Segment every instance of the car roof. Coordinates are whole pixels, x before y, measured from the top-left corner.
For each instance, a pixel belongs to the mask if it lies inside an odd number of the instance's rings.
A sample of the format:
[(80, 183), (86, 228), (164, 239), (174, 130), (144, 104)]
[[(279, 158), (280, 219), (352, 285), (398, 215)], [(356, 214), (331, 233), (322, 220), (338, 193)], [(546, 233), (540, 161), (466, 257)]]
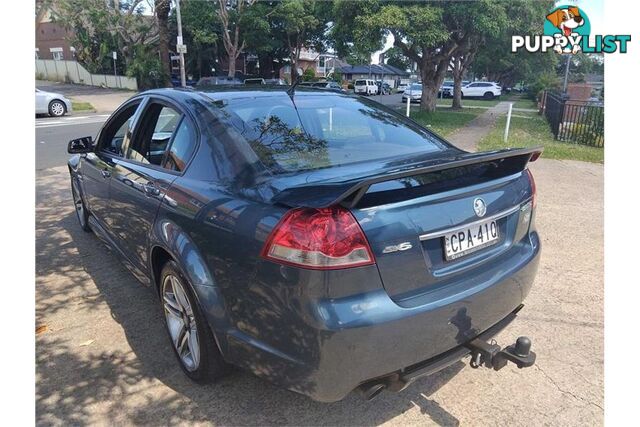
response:
[[(138, 96), (153, 95), (164, 96), (172, 99), (178, 102), (184, 102), (190, 99), (224, 100), (260, 97), (271, 97), (276, 98), (285, 96), (289, 96), (287, 90), (291, 87), (288, 85), (231, 85), (226, 86), (222, 85), (190, 89), (176, 88), (164, 88), (148, 90), (137, 95)], [(316, 88), (308, 86), (298, 86), (295, 91), (296, 96), (345, 96), (356, 97), (356, 95), (350, 95), (321, 88)]]

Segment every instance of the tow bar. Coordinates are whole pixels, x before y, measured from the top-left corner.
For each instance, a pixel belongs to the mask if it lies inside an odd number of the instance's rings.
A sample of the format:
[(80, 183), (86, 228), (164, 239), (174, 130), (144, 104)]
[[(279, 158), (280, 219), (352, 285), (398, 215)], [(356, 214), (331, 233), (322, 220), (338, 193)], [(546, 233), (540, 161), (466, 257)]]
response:
[(535, 352), (531, 351), (531, 340), (523, 336), (517, 339), (515, 344), (508, 346), (503, 349), (493, 340), (487, 342), (477, 338), (468, 342), (464, 345), (471, 351), (471, 360), (470, 365), (473, 369), (483, 366), (497, 371), (504, 367), (510, 361), (517, 365), (520, 369), (532, 366), (535, 362), (536, 356)]

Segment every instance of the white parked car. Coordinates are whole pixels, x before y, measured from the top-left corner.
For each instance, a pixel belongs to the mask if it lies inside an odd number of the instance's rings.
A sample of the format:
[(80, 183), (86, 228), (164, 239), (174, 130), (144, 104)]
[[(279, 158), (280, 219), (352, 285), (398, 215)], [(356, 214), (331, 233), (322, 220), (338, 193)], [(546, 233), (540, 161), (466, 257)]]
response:
[(399, 93), (403, 93), (409, 85), (405, 83), (399, 83), (397, 87), (397, 92)]
[(378, 94), (377, 93), (378, 88), (374, 80), (364, 79), (359, 79), (354, 81), (354, 90), (355, 94), (372, 95)]
[(71, 112), (72, 110), (72, 106), (71, 101), (61, 94), (42, 91), (36, 88), (35, 91), (35, 114), (47, 114), (52, 116), (59, 117)]
[(463, 98), (464, 97), (482, 97), (486, 99), (492, 99), (501, 95), (501, 87), (497, 83), (493, 82), (472, 82), (461, 88)]
[(420, 102), (422, 95), (422, 84), (418, 83), (411, 83), (404, 92), (402, 98), (402, 102), (406, 102), (408, 97), (410, 100), (410, 102)]

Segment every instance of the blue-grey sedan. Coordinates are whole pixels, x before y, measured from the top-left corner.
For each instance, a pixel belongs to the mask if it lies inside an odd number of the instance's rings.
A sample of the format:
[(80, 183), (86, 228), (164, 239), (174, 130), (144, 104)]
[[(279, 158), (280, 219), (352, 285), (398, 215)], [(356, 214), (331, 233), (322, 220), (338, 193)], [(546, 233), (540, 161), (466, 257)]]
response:
[(79, 224), (114, 248), (137, 279), (158, 292), (171, 347), (186, 375), (199, 383), (223, 376), (233, 364), (281, 386), (324, 402), (338, 401), (357, 388), (371, 398), (383, 390), (400, 391), (418, 377), (431, 374), (470, 354), (472, 366), (499, 369), (511, 361), (519, 367), (532, 366), (536, 357), (526, 336), (503, 348), (490, 338), (515, 318), (534, 281), (541, 245), (535, 226), (536, 190), (528, 164), (540, 155), (540, 148), (476, 153), (463, 152), (415, 122), (367, 98), (311, 88), (253, 86), (222, 89), (210, 92), (166, 89), (143, 92), (126, 101), (106, 122), (96, 138), (84, 137), (69, 142), (71, 188)]

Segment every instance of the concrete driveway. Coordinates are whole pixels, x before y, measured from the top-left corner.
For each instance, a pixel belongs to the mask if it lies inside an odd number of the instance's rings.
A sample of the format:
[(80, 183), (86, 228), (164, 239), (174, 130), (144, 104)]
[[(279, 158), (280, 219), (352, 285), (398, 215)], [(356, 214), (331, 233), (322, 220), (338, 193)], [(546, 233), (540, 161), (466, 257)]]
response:
[(538, 279), (518, 320), (501, 333), (497, 341), (510, 344), (520, 333), (531, 336), (538, 358), (536, 367), (519, 371), (511, 365), (497, 373), (484, 369), (474, 370), (461, 362), (433, 376), (419, 380), (401, 394), (384, 393), (376, 400), (368, 402), (353, 393), (340, 403), (318, 404), (303, 396), (277, 388), (249, 374), (239, 371), (215, 385), (198, 386), (185, 379), (170, 350), (155, 292), (140, 285), (94, 235), (80, 231), (72, 209), (68, 175), (63, 166), (37, 172), (36, 231), (36, 314), (37, 320), (36, 415), (38, 424), (91, 424), (336, 425), (427, 425), (602, 425), (603, 414), (603, 165), (541, 159), (532, 165), (539, 191), (538, 224), (544, 246)]

